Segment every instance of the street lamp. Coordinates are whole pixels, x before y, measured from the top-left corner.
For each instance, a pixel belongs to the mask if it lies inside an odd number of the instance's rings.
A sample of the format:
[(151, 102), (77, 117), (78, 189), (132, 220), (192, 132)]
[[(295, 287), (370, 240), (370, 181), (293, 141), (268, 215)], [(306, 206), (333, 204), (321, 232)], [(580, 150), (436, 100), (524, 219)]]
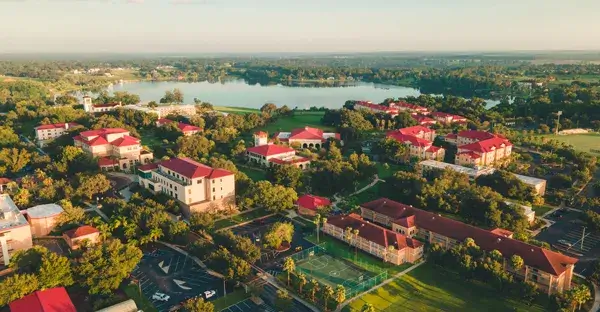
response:
[(562, 111), (559, 111), (556, 113), (557, 117), (556, 127), (555, 134), (558, 134), (559, 128), (560, 116), (562, 115)]

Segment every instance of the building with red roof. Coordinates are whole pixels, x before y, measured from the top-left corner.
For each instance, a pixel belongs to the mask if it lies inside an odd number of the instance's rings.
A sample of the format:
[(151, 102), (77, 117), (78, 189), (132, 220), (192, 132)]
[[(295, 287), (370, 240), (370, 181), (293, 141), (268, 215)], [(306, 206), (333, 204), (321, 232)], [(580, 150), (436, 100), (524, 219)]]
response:
[(74, 144), (82, 149), (93, 157), (97, 157), (99, 167), (103, 170), (112, 170), (119, 169), (129, 171), (137, 164), (149, 163), (153, 158), (153, 154), (143, 149), (140, 140), (131, 136), (128, 130), (121, 128), (104, 128), (102, 129), (84, 131), (74, 137)]
[(424, 126), (428, 126), (432, 125), (437, 124), (437, 121), (433, 119), (423, 115), (419, 114), (411, 115), (411, 117), (417, 121), (418, 125)]
[(119, 107), (122, 107), (122, 103), (120, 102), (105, 103), (97, 104), (93, 104), (92, 99), (92, 98), (88, 96), (84, 96), (83, 98), (83, 102), (82, 104), (85, 111), (86, 112), (91, 113), (95, 113), (106, 112), (111, 111)]
[(458, 146), (458, 150), (455, 159), (455, 163), (459, 165), (475, 167), (492, 166), (509, 157), (512, 151), (512, 145), (510, 141), (502, 136), (483, 131), (465, 130), (458, 133), (456, 140)]
[[(422, 258), (424, 244), (415, 239), (406, 236), (402, 234), (385, 228), (363, 219), (360, 215), (352, 213), (348, 215), (339, 215), (329, 217), (323, 227), (323, 232), (356, 247), (376, 257), (383, 259), (384, 262), (389, 262), (398, 265), (405, 263), (413, 263)], [(345, 230), (348, 228), (358, 231), (357, 235), (350, 238), (345, 235)]]
[[(202, 129), (196, 126), (195, 126), (181, 122), (178, 122), (177, 125), (178, 129), (186, 136), (189, 136), (198, 133), (202, 131)], [(166, 118), (159, 118), (156, 122), (157, 127), (161, 127), (167, 124), (169, 124), (175, 122), (171, 120)]]
[(94, 227), (86, 225), (84, 225), (77, 228), (67, 231), (63, 233), (63, 237), (65, 241), (71, 249), (75, 250), (80, 248), (84, 241), (87, 241), (88, 244), (96, 244), (99, 240), (99, 234), (100, 234), (99, 230)]
[(229, 205), (235, 205), (235, 178), (234, 173), (224, 169), (210, 167), (195, 161), (189, 158), (172, 158), (153, 164), (148, 164), (142, 165), (137, 168), (140, 186), (144, 187), (155, 193), (161, 192), (170, 196), (177, 200), (182, 208), (183, 214), (188, 217), (193, 213), (198, 212), (204, 212), (211, 209), (217, 210), (226, 208)]
[(36, 137), (36, 141), (39, 147), (43, 147), (44, 146), (53, 140), (67, 133), (71, 129), (75, 127), (79, 127), (82, 125), (72, 122), (67, 123), (60, 123), (39, 125), (39, 126), (35, 128)]
[(306, 169), (310, 167), (310, 159), (296, 155), (296, 151), (292, 148), (288, 146), (274, 144), (268, 141), (268, 133), (260, 131), (254, 134), (255, 146), (246, 149), (246, 156), (249, 161), (263, 167), (270, 167), (276, 165), (292, 165), (302, 169)]
[(279, 132), (274, 135), (272, 139), (279, 139), (280, 142), (286, 143), (289, 145), (297, 145), (303, 148), (318, 148), (322, 147), (327, 140), (331, 138), (337, 140), (341, 138), (339, 133), (327, 133), (320, 129), (306, 126), (307, 127), (295, 129), (290, 132)]
[(10, 190), (10, 184), (12, 181), (11, 179), (3, 177), (0, 177), (0, 194), (4, 193), (6, 191)]
[(432, 118), (441, 123), (448, 124), (459, 124), (468, 122), (468, 119), (462, 116), (441, 112), (435, 112), (431, 113)]
[(394, 108), (401, 112), (404, 111), (417, 114), (428, 114), (430, 110), (425, 107), (401, 101), (399, 102), (395, 102), (390, 104), (390, 108)]
[(296, 203), (298, 208), (298, 212), (303, 215), (314, 216), (317, 212), (319, 208), (326, 207), (331, 205), (331, 201), (327, 198), (308, 194), (306, 194), (299, 197)]
[(44, 290), (37, 291), (22, 298), (9, 303), (10, 311), (13, 312), (77, 312), (67, 292), (64, 287), (57, 287)]
[(429, 159), (442, 160), (446, 154), (444, 149), (433, 145), (432, 141), (435, 137), (435, 131), (423, 126), (413, 126), (388, 132), (385, 137), (393, 139), (407, 146), (408, 148), (408, 153), (407, 157), (411, 158), (414, 157), (421, 159)]
[[(469, 237), (483, 250), (489, 252), (496, 250), (500, 252), (507, 261), (504, 261), (504, 269), (519, 279), (528, 281), (536, 284), (538, 289), (549, 294), (558, 293), (570, 289), (574, 266), (578, 260), (574, 258), (511, 238), (512, 232), (500, 229), (490, 231), (476, 227), (420, 209), (384, 198), (360, 204), (362, 218), (389, 227), (395, 232), (432, 244), (437, 244), (444, 248), (449, 249), (463, 242)], [(518, 255), (524, 260), (523, 269), (515, 270), (508, 260), (514, 255)]]
[(366, 110), (374, 113), (378, 113), (387, 114), (393, 117), (397, 116), (399, 112), (398, 108), (392, 108), (388, 106), (377, 104), (375, 104), (369, 101), (357, 101), (354, 105), (354, 109), (356, 110), (360, 109), (362, 110)]

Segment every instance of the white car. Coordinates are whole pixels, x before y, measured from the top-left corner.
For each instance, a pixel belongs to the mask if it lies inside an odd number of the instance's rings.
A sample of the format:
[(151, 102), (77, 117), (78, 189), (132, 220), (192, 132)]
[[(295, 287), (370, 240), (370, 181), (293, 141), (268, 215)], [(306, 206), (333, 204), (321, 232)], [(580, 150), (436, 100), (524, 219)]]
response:
[(573, 246), (572, 245), (571, 243), (565, 240), (559, 240), (558, 242), (565, 245), (569, 247)]
[(157, 292), (152, 296), (153, 301), (154, 300), (163, 301), (168, 301), (170, 298), (171, 297), (163, 293)]
[(216, 291), (214, 290), (207, 290), (209, 291), (205, 291), (204, 294), (205, 299), (208, 299), (214, 296), (215, 294), (216, 296)]

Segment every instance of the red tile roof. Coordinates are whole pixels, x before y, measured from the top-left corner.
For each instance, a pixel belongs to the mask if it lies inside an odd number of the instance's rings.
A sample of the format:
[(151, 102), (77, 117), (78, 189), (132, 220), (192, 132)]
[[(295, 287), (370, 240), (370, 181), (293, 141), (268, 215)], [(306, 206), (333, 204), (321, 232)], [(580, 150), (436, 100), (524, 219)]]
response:
[(359, 101), (355, 103), (355, 107), (357, 105), (361, 107), (369, 108), (369, 109), (383, 112), (388, 113), (398, 113), (398, 109), (389, 107), (384, 105), (374, 104), (370, 102), (364, 101)]
[(72, 122), (68, 123), (61, 123), (51, 124), (41, 125), (35, 128), (37, 130), (57, 129), (66, 129), (65, 126), (65, 125), (69, 124), (68, 125), (69, 128), (77, 126), (81, 126), (79, 124)]
[(475, 153), (471, 151), (467, 151), (469, 152), (463, 152), (455, 154), (458, 156), (464, 156), (468, 157), (472, 159), (477, 159), (481, 158), (481, 155)]
[(423, 244), (415, 239), (409, 238), (399, 233), (387, 229), (369, 222), (365, 220), (359, 215), (353, 213), (348, 215), (344, 215), (332, 216), (328, 218), (327, 223), (342, 229), (346, 229), (348, 227), (359, 230), (358, 236), (375, 243), (386, 248), (389, 246), (394, 246), (397, 250), (401, 250), (407, 247), (414, 248), (422, 246)]
[(395, 220), (411, 216), (415, 216), (417, 228), (428, 230), (461, 242), (468, 238), (472, 238), (478, 246), (487, 251), (498, 250), (505, 258), (509, 258), (514, 255), (518, 255), (524, 260), (525, 264), (557, 276), (563, 273), (568, 265), (577, 263), (578, 259), (573, 258), (565, 255), (520, 241), (505, 237), (480, 228), (476, 227), (429, 212), (396, 202), (386, 198), (380, 198), (380, 199), (362, 204), (360, 206), (387, 216)]
[(447, 139), (452, 139), (456, 140), (457, 138), (457, 134), (451, 133), (448, 134), (444, 137)]
[(0, 177), (0, 185), (4, 185), (9, 183), (13, 181), (12, 180), (4, 177)]
[(157, 126), (162, 126), (169, 123), (172, 123), (173, 121), (166, 118), (159, 118), (156, 122)]
[(154, 170), (158, 168), (158, 163), (148, 163), (150, 164), (139, 165), (137, 169), (141, 171), (149, 171)]
[(115, 102), (112, 103), (95, 104), (93, 104), (94, 109), (95, 108), (100, 108), (113, 107), (121, 105), (121, 103)]
[(140, 143), (140, 141), (136, 138), (126, 135), (122, 137), (111, 142), (110, 144), (114, 146), (121, 147), (128, 146), (139, 145)]
[(484, 131), (470, 130), (464, 130), (459, 132), (457, 136), (459, 137), (463, 137), (479, 141), (489, 139), (496, 137), (495, 135), (489, 132)]
[(396, 131), (402, 134), (407, 135), (417, 136), (423, 133), (423, 134), (428, 133), (434, 132), (434, 130), (428, 128), (420, 125), (416, 125), (418, 126), (413, 126), (399, 129)]
[(294, 152), (294, 149), (286, 146), (278, 145), (274, 144), (270, 144), (268, 145), (264, 145), (247, 148), (246, 151), (252, 153), (257, 154), (263, 156), (271, 156), (285, 153)]
[(268, 133), (263, 131), (257, 131), (259, 132), (255, 132), (254, 134), (260, 137), (267, 137), (268, 135)]
[(202, 177), (215, 178), (231, 175), (233, 175), (233, 173), (223, 169), (213, 169), (213, 168), (200, 163), (186, 157), (187, 158), (174, 158), (160, 162), (159, 165), (175, 172), (190, 179)]
[(393, 108), (395, 106), (404, 108), (415, 111), (427, 112), (429, 110), (425, 107), (421, 106), (418, 105), (405, 102), (397, 102), (390, 105)]
[(85, 236), (96, 233), (99, 233), (99, 230), (94, 227), (86, 225), (84, 225), (74, 229), (64, 232), (65, 236), (66, 234), (71, 239), (80, 237)]
[(196, 126), (191, 125), (183, 123), (179, 122), (181, 123), (178, 123), (178, 127), (180, 130), (180, 131), (184, 132), (201, 131), (202, 129)]
[(388, 132), (387, 136), (386, 137), (394, 139), (404, 144), (407, 144), (407, 142), (414, 146), (423, 147), (431, 146), (432, 142), (424, 139), (418, 138), (414, 136), (410, 135), (405, 135), (395, 131), (393, 132)]
[(426, 151), (426, 152), (435, 153), (443, 149), (441, 147), (433, 146), (433, 145), (429, 147)]
[(109, 144), (109, 142), (102, 136), (98, 136), (86, 142), (87, 145), (92, 146), (96, 146)]
[(285, 159), (273, 158), (269, 159), (269, 161), (282, 165), (287, 165), (301, 163), (308, 162), (311, 160), (310, 159), (303, 157), (302, 157), (299, 156), (292, 159)]
[(420, 125), (435, 124), (437, 123), (437, 121), (431, 118), (425, 116), (419, 115), (411, 115), (411, 117), (417, 121)]
[(114, 166), (118, 164), (118, 161), (114, 159), (107, 157), (102, 157), (98, 159), (98, 165), (101, 167), (110, 166)]
[(300, 196), (297, 201), (297, 205), (304, 208), (311, 210), (317, 210), (318, 207), (322, 207), (331, 205), (331, 201), (328, 199), (324, 197), (317, 196), (315, 195), (306, 194), (301, 196)]
[(13, 312), (77, 312), (71, 300), (64, 287), (57, 287), (55, 288), (48, 289), (41, 291), (37, 291), (22, 298), (9, 303), (10, 311)]
[(511, 231), (504, 229), (498, 228), (496, 228), (490, 231), (490, 232), (495, 234), (507, 237), (513, 236), (511, 235), (515, 234)]
[(435, 118), (442, 119), (450, 119), (450, 122), (454, 123), (467, 121), (467, 118), (463, 117), (464, 116), (457, 115), (441, 112), (434, 112), (430, 114)]
[(459, 150), (466, 150), (483, 153), (486, 153), (503, 147), (512, 146), (512, 144), (506, 139), (498, 137), (493, 138), (476, 142), (459, 146)]
[(294, 139), (295, 140), (324, 140), (323, 137), (323, 130), (317, 128), (313, 128), (306, 126), (308, 127), (297, 129), (292, 130), (291, 134), (288, 140)]

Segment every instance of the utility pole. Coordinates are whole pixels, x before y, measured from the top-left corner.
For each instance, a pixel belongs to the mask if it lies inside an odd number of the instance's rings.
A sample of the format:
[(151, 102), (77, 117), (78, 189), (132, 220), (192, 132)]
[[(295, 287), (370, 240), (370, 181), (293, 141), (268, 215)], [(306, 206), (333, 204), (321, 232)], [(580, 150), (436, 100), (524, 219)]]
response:
[(555, 114), (557, 114), (557, 118), (556, 127), (555, 134), (558, 134), (560, 122), (560, 116), (562, 115), (562, 111), (559, 111)]
[(585, 231), (586, 227), (584, 226), (582, 231), (582, 235), (580, 248), (583, 252), (583, 245), (584, 247), (583, 243), (584, 245)]

